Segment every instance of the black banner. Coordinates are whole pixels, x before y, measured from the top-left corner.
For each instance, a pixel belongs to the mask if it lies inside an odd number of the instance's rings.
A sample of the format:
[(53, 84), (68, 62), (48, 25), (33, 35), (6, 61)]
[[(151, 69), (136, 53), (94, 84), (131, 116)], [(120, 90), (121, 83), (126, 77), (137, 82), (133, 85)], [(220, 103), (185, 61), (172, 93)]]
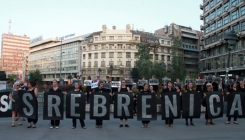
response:
[(9, 98), (8, 98), (11, 91), (0, 91), (0, 117), (11, 117), (12, 115), (12, 111), (8, 109), (9, 107)]
[(201, 102), (202, 100), (201, 93), (194, 91), (190, 91), (186, 92), (183, 92), (182, 97), (182, 118), (200, 118), (201, 112)]
[(244, 118), (245, 116), (245, 98), (244, 93), (238, 92), (230, 92), (230, 95), (229, 93), (227, 100), (228, 98), (227, 105), (227, 117), (233, 117)]
[(37, 99), (34, 93), (35, 92), (23, 90), (19, 90), (18, 92), (19, 104), (20, 108), (19, 112), (21, 117), (24, 117), (32, 119), (36, 119), (37, 111)]
[(120, 93), (115, 93), (114, 98), (114, 118), (133, 118), (133, 105), (134, 107), (133, 98), (133, 93), (127, 92), (118, 92)]
[(64, 97), (63, 93), (57, 92), (46, 92), (44, 95), (44, 100), (43, 115), (43, 119), (46, 120), (63, 120), (64, 110)]
[(86, 102), (86, 98), (85, 93), (79, 92), (69, 92), (66, 96), (66, 118), (72, 118), (81, 119), (85, 119), (85, 114)]
[(180, 97), (179, 93), (175, 92), (165, 92), (161, 94), (161, 103), (162, 119), (164, 120), (169, 118), (172, 119), (176, 118), (180, 118), (181, 115), (180, 110), (181, 112), (180, 107)]
[(149, 93), (139, 93), (137, 99), (137, 120), (144, 121), (153, 120), (157, 120), (157, 109), (156, 98), (155, 94)]
[(90, 119), (96, 119), (105, 120), (109, 120), (110, 116), (109, 113), (110, 115), (110, 98), (109, 93), (105, 92), (95, 92), (97, 93), (92, 93), (90, 96)]
[(219, 118), (223, 117), (223, 99), (222, 92), (218, 91), (214, 91), (216, 92), (206, 92), (206, 102), (207, 104), (206, 111), (208, 111), (208, 118), (211, 119)]

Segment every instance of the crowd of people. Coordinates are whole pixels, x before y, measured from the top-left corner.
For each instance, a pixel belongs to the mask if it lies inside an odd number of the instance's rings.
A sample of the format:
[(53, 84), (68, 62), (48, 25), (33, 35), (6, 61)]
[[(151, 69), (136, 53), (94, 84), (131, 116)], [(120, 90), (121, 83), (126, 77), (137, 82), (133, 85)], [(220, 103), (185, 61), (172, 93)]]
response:
[[(176, 82), (168, 81), (162, 84), (161, 91), (163, 94), (167, 92), (175, 92), (179, 93), (180, 97), (184, 94), (189, 91), (196, 91), (196, 93), (200, 93), (202, 95), (203, 99), (202, 105), (205, 107), (206, 103), (205, 104), (206, 92), (218, 91), (220, 90), (223, 94), (224, 103), (227, 103), (227, 98), (229, 98), (230, 92), (245, 92), (244, 79), (237, 76), (226, 85), (225, 85), (224, 81), (220, 80), (221, 81), (214, 81), (215, 77), (210, 78), (210, 77), (203, 77), (204, 83), (196, 85), (195, 80), (191, 80), (189, 76), (186, 76), (185, 82), (182, 84), (175, 84), (180, 83), (180, 79), (176, 79)], [(131, 78), (128, 76), (121, 81), (121, 86), (116, 88), (114, 86), (110, 89), (104, 89), (104, 83), (111, 83), (110, 77), (108, 75), (105, 81), (101, 81), (99, 74), (96, 79), (92, 82), (98, 82), (98, 87), (93, 89), (89, 86), (86, 87), (86, 91), (82, 90), (80, 83), (74, 83), (74, 87), (73, 92), (78, 93), (85, 92), (86, 96), (86, 102), (90, 104), (90, 95), (94, 92), (106, 92), (110, 93), (111, 103), (115, 102), (114, 101), (114, 96), (116, 92), (132, 92), (132, 85), (126, 85), (126, 80)], [(38, 90), (36, 87), (36, 82), (32, 81), (28, 82), (27, 86), (24, 86), (24, 81), (18, 81), (14, 83), (12, 92), (8, 95), (12, 103), (11, 111), (12, 109), (12, 127), (15, 127), (15, 121), (17, 116), (18, 125), (22, 125), (19, 112), (18, 90), (26, 90), (34, 93), (37, 98), (38, 94)], [(143, 85), (138, 85), (137, 87), (140, 94), (151, 93), (157, 95), (160, 85), (149, 85), (147, 82)], [(52, 92), (57, 92), (66, 95), (68, 91), (62, 91), (61, 87), (58, 86), (58, 81), (53, 79), (52, 83), (52, 87), (47, 91)], [(27, 118), (28, 122), (27, 128), (36, 128), (38, 120), (38, 113), (34, 119)], [(50, 120), (50, 129), (54, 128), (58, 129), (60, 124), (60, 120)], [(120, 118), (120, 123), (119, 127), (129, 127), (128, 118), (124, 117), (125, 118)], [(133, 93), (134, 107), (134, 115), (137, 116), (137, 108), (136, 110), (137, 102), (137, 94)], [(215, 125), (212, 119), (208, 118), (207, 110), (205, 116), (206, 121), (205, 124), (208, 125)], [(193, 118), (185, 118), (186, 126), (195, 126), (193, 122)], [(174, 119), (166, 119), (165, 122), (166, 127), (173, 127)], [(146, 120), (142, 121), (142, 128), (149, 128), (150, 121)], [(97, 128), (102, 128), (103, 120), (97, 119), (95, 124)], [(75, 129), (77, 126), (77, 120), (72, 118), (72, 129)], [(86, 129), (85, 123), (83, 119), (79, 119), (82, 128)], [(228, 116), (226, 124), (230, 124), (231, 118)], [(234, 124), (238, 124), (236, 116), (234, 119)], [(141, 76), (140, 80), (145, 80), (145, 78)], [(157, 79), (153, 74), (152, 79)], [(118, 81), (115, 77), (112, 81)], [(91, 76), (86, 79), (91, 80)], [(48, 92), (43, 92), (43, 94), (48, 94)], [(38, 102), (36, 107), (38, 109)], [(26, 119), (23, 117), (22, 121)], [(196, 78), (200, 80), (200, 77)], [(190, 121), (190, 125), (189, 123), (188, 119)]]

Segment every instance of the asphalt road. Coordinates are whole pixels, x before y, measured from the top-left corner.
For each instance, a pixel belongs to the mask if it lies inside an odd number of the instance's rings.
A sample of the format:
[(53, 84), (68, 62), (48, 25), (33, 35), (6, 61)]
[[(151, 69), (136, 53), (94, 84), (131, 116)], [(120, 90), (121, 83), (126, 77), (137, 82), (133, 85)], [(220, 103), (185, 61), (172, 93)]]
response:
[(27, 128), (27, 122), (25, 121), (22, 126), (11, 127), (11, 118), (0, 118), (0, 140), (62, 140), (74, 140), (78, 139), (87, 140), (138, 140), (136, 139), (145, 140), (177, 140), (181, 139), (186, 140), (215, 140), (226, 139), (245, 140), (245, 119), (238, 119), (239, 125), (233, 124), (233, 121), (230, 125), (225, 124), (226, 120), (226, 117), (220, 118), (214, 120), (215, 126), (206, 126), (205, 123), (204, 115), (203, 113), (200, 119), (194, 119), (195, 126), (185, 126), (185, 119), (174, 119), (174, 127), (170, 128), (166, 128), (160, 114), (157, 121), (151, 121), (150, 128), (141, 128), (142, 125), (140, 121), (137, 121), (136, 117), (129, 120), (129, 128), (123, 127), (119, 129), (119, 119), (114, 119), (112, 113), (110, 121), (104, 121), (103, 128), (95, 128), (95, 120), (89, 120), (89, 114), (86, 114), (86, 118), (85, 123), (88, 129), (82, 129), (78, 124), (75, 130), (71, 129), (72, 125), (71, 119), (66, 119), (62, 120), (59, 129), (50, 129), (49, 126), (50, 121), (46, 120), (42, 120), (42, 115), (40, 112), (37, 128)]

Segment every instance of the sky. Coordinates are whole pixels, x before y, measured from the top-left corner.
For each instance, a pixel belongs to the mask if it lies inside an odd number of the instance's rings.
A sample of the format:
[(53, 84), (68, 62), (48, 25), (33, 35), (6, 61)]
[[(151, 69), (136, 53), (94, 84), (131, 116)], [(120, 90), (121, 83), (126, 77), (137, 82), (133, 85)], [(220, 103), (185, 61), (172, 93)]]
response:
[(157, 29), (163, 28), (166, 25), (173, 23), (194, 28), (192, 29), (200, 30), (200, 25), (204, 22), (200, 20), (200, 15), (202, 12), (199, 7), (203, 0), (0, 0), (0, 34), (8, 33), (10, 18), (12, 22), (11, 27), (11, 32), (16, 35), (28, 35), (31, 39), (42, 35), (44, 39), (55, 37), (59, 37), (74, 33), (76, 36), (103, 30), (101, 25), (106, 24), (107, 28), (111, 29), (114, 24), (117, 29), (126, 29), (126, 24), (134, 25), (134, 29), (143, 30), (149, 32), (153, 32)]

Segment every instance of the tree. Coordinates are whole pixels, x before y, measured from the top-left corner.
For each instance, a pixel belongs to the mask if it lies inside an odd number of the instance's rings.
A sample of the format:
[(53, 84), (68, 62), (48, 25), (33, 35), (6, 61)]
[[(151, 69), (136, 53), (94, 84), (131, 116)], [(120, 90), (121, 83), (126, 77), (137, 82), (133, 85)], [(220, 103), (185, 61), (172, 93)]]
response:
[(184, 79), (186, 75), (185, 64), (184, 62), (182, 53), (178, 51), (178, 47), (179, 49), (182, 45), (182, 43), (181, 39), (178, 38), (180, 37), (172, 37), (172, 42), (171, 49), (172, 47), (171, 57), (172, 57), (170, 66), (171, 72), (171, 77), (172, 79), (176, 79), (179, 78), (180, 80), (184, 80)]
[(144, 76), (146, 80), (147, 79), (150, 79), (152, 75), (154, 75), (159, 79), (160, 79), (166, 75), (165, 71), (162, 66), (162, 63), (154, 62), (151, 61), (150, 49), (151, 48), (145, 45), (139, 44), (138, 47), (138, 53), (137, 51), (136, 56), (138, 56), (138, 60), (136, 62), (136, 66), (138, 69), (139, 77)]
[(38, 83), (42, 81), (42, 77), (41, 72), (37, 69), (34, 71), (29, 72), (30, 79), (28, 80), (30, 81), (34, 81)]
[(133, 68), (131, 72), (131, 76), (134, 82), (136, 82), (139, 78), (139, 69), (137, 68)]
[(11, 75), (8, 75), (8, 83), (11, 85), (13, 85), (15, 81), (16, 77), (17, 76), (13, 74), (9, 74)]

